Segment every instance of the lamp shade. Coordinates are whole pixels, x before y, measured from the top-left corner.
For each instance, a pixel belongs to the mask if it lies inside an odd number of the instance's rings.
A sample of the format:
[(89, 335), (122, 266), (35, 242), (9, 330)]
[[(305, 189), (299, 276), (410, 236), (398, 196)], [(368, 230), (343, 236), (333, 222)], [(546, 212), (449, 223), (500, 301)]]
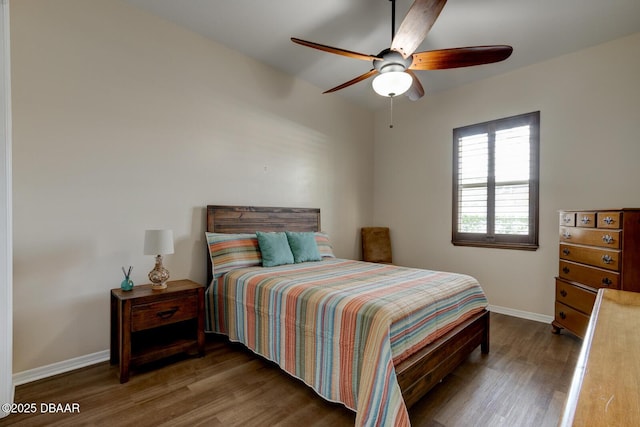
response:
[(381, 73), (372, 80), (372, 86), (375, 92), (382, 96), (388, 97), (401, 95), (407, 91), (411, 86), (413, 82), (413, 78), (407, 73), (403, 71), (393, 71)]
[(172, 230), (145, 230), (144, 251), (144, 255), (174, 254), (173, 234)]

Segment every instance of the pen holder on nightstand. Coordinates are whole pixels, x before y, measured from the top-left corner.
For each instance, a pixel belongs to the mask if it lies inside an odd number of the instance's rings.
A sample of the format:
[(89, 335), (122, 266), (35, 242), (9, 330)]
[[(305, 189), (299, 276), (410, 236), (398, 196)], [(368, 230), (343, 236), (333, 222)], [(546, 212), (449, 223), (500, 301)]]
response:
[(132, 269), (130, 266), (127, 272), (122, 266), (122, 270), (123, 272), (125, 277), (121, 283), (120, 288), (124, 291), (130, 291), (134, 288), (134, 284), (130, 277)]
[(121, 285), (120, 286), (123, 291), (130, 291), (133, 289), (134, 285), (133, 281), (131, 279), (127, 279), (125, 278), (121, 283)]

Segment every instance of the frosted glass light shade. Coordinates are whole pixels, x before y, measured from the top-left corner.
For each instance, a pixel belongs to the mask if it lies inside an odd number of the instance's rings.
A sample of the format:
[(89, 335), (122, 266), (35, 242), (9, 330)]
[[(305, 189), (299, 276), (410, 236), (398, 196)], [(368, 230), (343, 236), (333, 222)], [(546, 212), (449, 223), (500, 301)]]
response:
[(144, 251), (144, 255), (150, 255), (173, 254), (174, 250), (173, 235), (172, 230), (145, 230)]
[(382, 96), (390, 97), (391, 96), (397, 96), (403, 94), (410, 88), (413, 82), (412, 76), (403, 71), (395, 71), (389, 72), (382, 73), (375, 77), (372, 82), (372, 86), (375, 92)]

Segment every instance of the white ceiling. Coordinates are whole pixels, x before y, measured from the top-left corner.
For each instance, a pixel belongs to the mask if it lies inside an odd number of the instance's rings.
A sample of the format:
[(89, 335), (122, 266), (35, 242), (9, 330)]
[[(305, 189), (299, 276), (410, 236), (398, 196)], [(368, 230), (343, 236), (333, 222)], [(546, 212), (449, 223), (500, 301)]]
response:
[[(224, 45), (317, 86), (320, 93), (370, 70), (371, 63), (319, 51), (292, 43), (289, 38), (294, 37), (367, 54), (376, 54), (391, 45), (391, 1), (385, 0), (125, 0), (130, 3), (214, 40)], [(640, 0), (449, 0), (418, 51), (479, 45), (504, 44), (513, 46), (515, 52), (504, 62), (461, 69), (416, 72), (425, 88), (425, 99), (429, 94), (495, 75), (640, 31)], [(376, 95), (371, 88), (369, 79), (327, 96), (342, 96), (366, 108), (375, 109), (387, 105), (385, 99)], [(396, 29), (402, 20), (413, 0), (396, 0)], [(636, 50), (629, 55), (640, 55)], [(402, 102), (412, 102), (403, 97)]]

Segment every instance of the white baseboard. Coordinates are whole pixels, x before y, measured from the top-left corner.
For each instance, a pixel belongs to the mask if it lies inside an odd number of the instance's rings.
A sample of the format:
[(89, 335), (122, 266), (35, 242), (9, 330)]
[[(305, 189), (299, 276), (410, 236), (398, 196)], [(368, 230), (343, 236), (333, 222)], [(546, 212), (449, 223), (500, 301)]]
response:
[(110, 350), (104, 350), (99, 352), (78, 357), (44, 366), (13, 374), (13, 381), (15, 386), (17, 386), (56, 375), (63, 373), (109, 360), (110, 358)]
[(505, 307), (490, 305), (489, 307), (489, 311), (497, 313), (511, 316), (550, 324), (554, 319), (552, 316), (545, 315), (513, 309)]
[[(88, 366), (106, 361), (110, 359), (110, 350), (104, 350), (95, 353), (71, 359), (13, 374), (13, 381), (15, 386), (17, 386), (42, 379)], [(554, 317), (499, 306), (489, 305), (489, 311), (497, 313), (545, 323), (551, 323)]]

